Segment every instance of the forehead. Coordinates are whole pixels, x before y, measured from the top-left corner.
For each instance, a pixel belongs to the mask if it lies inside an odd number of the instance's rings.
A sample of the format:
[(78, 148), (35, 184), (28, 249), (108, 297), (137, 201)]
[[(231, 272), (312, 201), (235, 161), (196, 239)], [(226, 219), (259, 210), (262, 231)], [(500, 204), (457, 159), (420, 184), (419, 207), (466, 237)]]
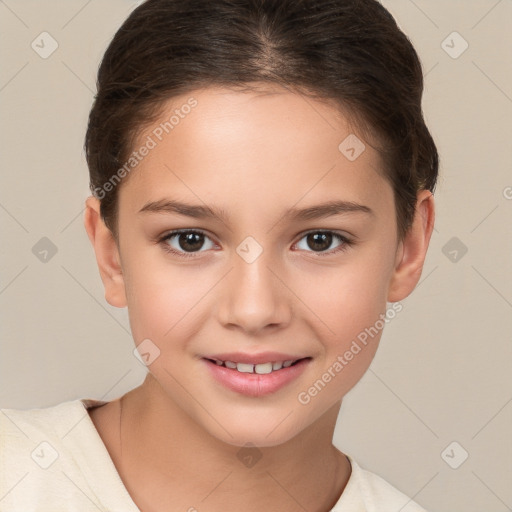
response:
[(380, 161), (378, 154), (361, 136), (333, 102), (315, 100), (301, 94), (277, 87), (255, 92), (243, 92), (217, 87), (197, 90), (171, 99), (163, 105), (159, 118), (140, 134), (133, 150), (149, 147), (121, 189), (120, 198), (134, 209), (140, 208), (150, 200), (156, 201), (168, 195), (214, 203), (222, 207), (244, 208), (253, 213), (265, 206), (286, 202), (289, 208), (299, 201), (317, 202), (321, 199), (343, 199), (362, 203), (386, 198), (392, 190), (379, 171)]

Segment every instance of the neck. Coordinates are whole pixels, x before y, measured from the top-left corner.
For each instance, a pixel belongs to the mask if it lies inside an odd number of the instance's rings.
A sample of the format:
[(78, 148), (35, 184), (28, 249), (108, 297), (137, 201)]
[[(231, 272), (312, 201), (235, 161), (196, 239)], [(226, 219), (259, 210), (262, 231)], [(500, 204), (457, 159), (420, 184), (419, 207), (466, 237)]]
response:
[(332, 438), (341, 402), (337, 402), (318, 421), (306, 428), (297, 436), (283, 444), (271, 447), (234, 446), (216, 439), (198, 425), (169, 398), (149, 372), (143, 384), (123, 396), (121, 403), (120, 463), (125, 475), (127, 489), (131, 481), (146, 492), (133, 497), (141, 510), (151, 510), (149, 504), (160, 503), (168, 508), (170, 503), (174, 504), (172, 510), (209, 511), (251, 510), (282, 511), (304, 509), (310, 511), (328, 511), (336, 503), (350, 476), (350, 465), (346, 457), (332, 445)]

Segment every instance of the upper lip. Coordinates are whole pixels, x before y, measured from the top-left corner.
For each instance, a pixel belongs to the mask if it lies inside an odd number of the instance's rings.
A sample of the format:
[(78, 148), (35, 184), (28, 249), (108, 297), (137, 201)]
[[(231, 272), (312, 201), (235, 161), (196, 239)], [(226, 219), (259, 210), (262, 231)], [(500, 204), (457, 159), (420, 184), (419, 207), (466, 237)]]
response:
[(277, 352), (267, 351), (269, 352), (263, 352), (252, 354), (238, 352), (222, 353), (204, 356), (204, 358), (213, 360), (228, 361), (247, 364), (260, 364), (269, 362), (290, 361), (288, 360), (295, 361), (304, 358), (308, 356), (299, 356)]

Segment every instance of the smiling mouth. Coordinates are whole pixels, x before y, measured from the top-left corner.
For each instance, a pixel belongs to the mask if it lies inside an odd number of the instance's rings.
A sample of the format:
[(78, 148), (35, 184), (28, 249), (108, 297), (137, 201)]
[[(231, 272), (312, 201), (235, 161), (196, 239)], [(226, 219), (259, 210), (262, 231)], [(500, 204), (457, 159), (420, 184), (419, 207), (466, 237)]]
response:
[(311, 357), (307, 357), (294, 360), (267, 362), (258, 364), (238, 363), (231, 361), (224, 361), (217, 359), (205, 358), (209, 361), (217, 365), (242, 373), (269, 374), (282, 370), (284, 368), (288, 368), (296, 364), (301, 361), (311, 359)]

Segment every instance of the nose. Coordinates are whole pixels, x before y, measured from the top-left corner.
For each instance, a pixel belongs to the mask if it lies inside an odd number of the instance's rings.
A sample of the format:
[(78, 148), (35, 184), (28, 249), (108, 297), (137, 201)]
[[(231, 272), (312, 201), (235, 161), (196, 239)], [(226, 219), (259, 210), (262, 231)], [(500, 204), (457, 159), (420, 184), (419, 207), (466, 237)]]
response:
[(256, 335), (264, 331), (280, 329), (288, 325), (292, 316), (292, 310), (291, 301), (293, 294), (288, 287), (286, 281), (279, 270), (281, 266), (277, 265), (269, 251), (263, 251), (255, 260), (245, 259), (238, 254), (234, 254), (232, 260), (232, 269), (225, 277), (218, 310), (219, 320), (225, 328), (237, 328), (249, 334)]

